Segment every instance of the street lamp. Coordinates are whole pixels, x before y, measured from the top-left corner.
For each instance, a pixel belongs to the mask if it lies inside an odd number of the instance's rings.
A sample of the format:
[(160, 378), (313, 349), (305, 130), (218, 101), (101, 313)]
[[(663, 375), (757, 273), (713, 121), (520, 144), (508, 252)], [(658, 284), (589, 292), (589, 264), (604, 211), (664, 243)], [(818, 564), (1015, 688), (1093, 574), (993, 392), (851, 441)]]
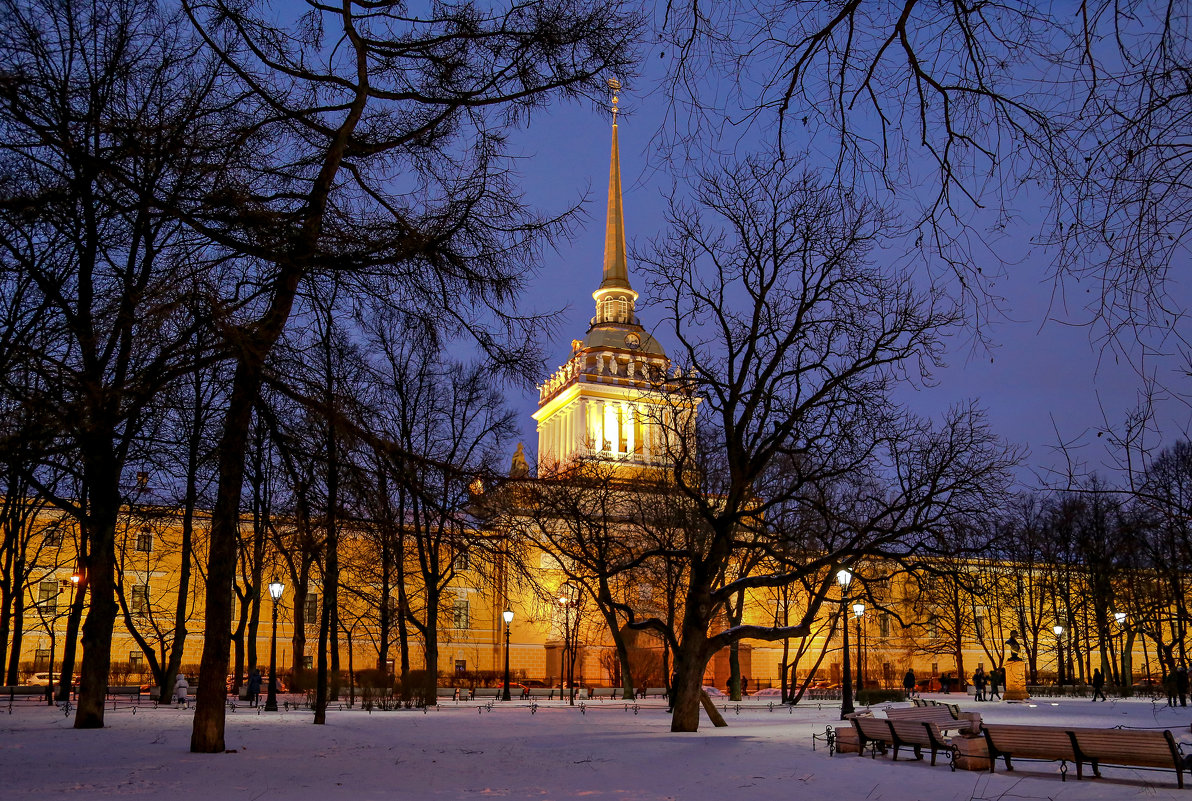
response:
[[(842, 687), (841, 719), (854, 712), (852, 692), (852, 682), (849, 655), (848, 628), (846, 619), (843, 626)], [(847, 607), (848, 599), (848, 588), (852, 578), (851, 571), (842, 568), (837, 574), (837, 581), (841, 588), (841, 606), (842, 612)]]
[(1123, 688), (1129, 686), (1128, 667), (1128, 663), (1125, 647), (1125, 632), (1127, 616), (1125, 612), (1114, 612), (1113, 616), (1118, 626), (1119, 650), (1119, 686)]
[(1063, 652), (1062, 636), (1064, 632), (1064, 627), (1058, 624), (1053, 627), (1053, 631), (1057, 639), (1056, 648), (1057, 646), (1057, 682), (1061, 687), (1064, 683)]
[[(71, 655), (69, 662), (73, 667), (73, 650), (71, 646), (72, 632), (71, 619), (79, 583), (82, 579), (82, 575), (77, 568), (68, 579), (71, 589), (70, 601), (67, 610), (67, 638), (64, 644), (64, 652), (61, 664), (61, 673), (59, 677), (56, 700), (60, 702), (68, 701), (73, 687), (73, 678), (68, 670), (67, 653)], [(53, 684), (52, 678), (52, 664), (51, 667), (51, 684)], [(63, 582), (64, 587), (67, 582)]]
[(855, 602), (852, 607), (855, 616), (857, 632), (857, 660), (855, 689), (859, 695), (863, 687), (863, 668), (862, 637), (861, 618), (865, 610), (864, 604), (860, 602)]
[(510, 635), (510, 625), (514, 617), (514, 612), (508, 608), (502, 614), (505, 625), (504, 685), (502, 701), (511, 701), (510, 690), (510, 678), (509, 657)]
[(268, 690), (265, 711), (278, 711), (276, 692), (276, 652), (277, 618), (277, 605), (284, 590), (284, 584), (275, 578), (268, 586), (269, 593), (272, 600), (272, 626)]

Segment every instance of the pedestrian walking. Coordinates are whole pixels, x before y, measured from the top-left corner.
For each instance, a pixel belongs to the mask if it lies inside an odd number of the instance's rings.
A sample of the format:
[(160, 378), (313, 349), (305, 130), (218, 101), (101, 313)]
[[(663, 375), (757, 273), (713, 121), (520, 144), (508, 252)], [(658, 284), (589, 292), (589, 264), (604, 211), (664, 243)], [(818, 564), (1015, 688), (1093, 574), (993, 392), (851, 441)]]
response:
[(248, 679), (247, 688), (247, 697), (250, 707), (258, 707), (262, 681), (262, 676), (259, 668), (254, 668)]
[(1186, 707), (1189, 688), (1189, 674), (1186, 665), (1181, 663), (1175, 674), (1175, 686), (1181, 707)]
[(1096, 702), (1100, 695), (1100, 700), (1105, 701), (1107, 700), (1103, 689), (1105, 681), (1104, 676), (1098, 667), (1094, 672), (1092, 680), (1093, 692), (1092, 702)]
[(993, 701), (995, 697), (999, 700), (1001, 700), (1000, 688), (1004, 680), (1002, 676), (1003, 668), (995, 668), (988, 674), (988, 683), (989, 689), (988, 700)]
[(908, 669), (903, 680), (904, 689), (908, 697), (915, 697), (916, 681), (913, 669)]
[(179, 672), (176, 678), (172, 700), (179, 705), (184, 705), (188, 703), (188, 699), (189, 683), (186, 677), (183, 673)]
[(982, 666), (979, 665), (976, 671), (973, 675), (972, 679), (975, 695), (974, 700), (980, 702), (986, 701), (984, 695), (986, 678)]

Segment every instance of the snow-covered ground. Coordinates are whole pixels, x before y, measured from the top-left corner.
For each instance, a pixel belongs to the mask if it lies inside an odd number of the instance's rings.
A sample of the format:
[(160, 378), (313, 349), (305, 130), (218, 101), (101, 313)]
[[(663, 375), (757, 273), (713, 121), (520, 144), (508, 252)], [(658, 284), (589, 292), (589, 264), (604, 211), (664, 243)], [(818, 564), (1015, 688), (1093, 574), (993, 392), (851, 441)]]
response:
[[(1022, 799), (1192, 799), (1192, 789), (1177, 790), (1175, 772), (1102, 768), (1104, 778), (1062, 783), (1055, 763), (1021, 762), (1014, 773), (950, 772), (946, 764), (839, 755), (830, 757), (821, 742), (813, 752), (811, 735), (837, 723), (838, 709), (758, 707), (726, 712), (729, 728), (715, 729), (705, 719), (697, 734), (671, 734), (666, 710), (653, 701), (635, 713), (622, 703), (590, 702), (585, 710), (546, 703), (533, 712), (518, 702), (488, 710), (473, 704), (445, 705), (437, 710), (388, 712), (331, 711), (326, 726), (312, 726), (309, 711), (262, 714), (244, 707), (228, 715), (227, 754), (199, 756), (188, 751), (192, 711), (169, 708), (109, 711), (106, 730), (77, 731), (57, 709), (17, 704), (10, 715), (0, 707), (0, 800), (142, 796), (162, 801), (225, 799), (569, 799), (632, 801), (701, 801), (825, 799), (831, 801)], [(986, 721), (1169, 728), (1192, 754), (1192, 709), (1169, 709), (1141, 699), (1094, 704), (1087, 700), (1037, 701), (1034, 706), (967, 701), (961, 708), (980, 711)]]

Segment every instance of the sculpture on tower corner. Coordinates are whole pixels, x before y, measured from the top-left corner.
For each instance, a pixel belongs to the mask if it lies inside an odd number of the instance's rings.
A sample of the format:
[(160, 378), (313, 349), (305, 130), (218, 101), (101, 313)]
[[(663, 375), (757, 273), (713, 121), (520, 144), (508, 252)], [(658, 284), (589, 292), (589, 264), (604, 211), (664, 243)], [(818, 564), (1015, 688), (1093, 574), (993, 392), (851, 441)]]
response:
[(519, 442), (515, 453), (512, 458), (511, 466), (509, 474), (511, 478), (525, 478), (529, 476), (529, 467), (524, 452), (524, 444)]

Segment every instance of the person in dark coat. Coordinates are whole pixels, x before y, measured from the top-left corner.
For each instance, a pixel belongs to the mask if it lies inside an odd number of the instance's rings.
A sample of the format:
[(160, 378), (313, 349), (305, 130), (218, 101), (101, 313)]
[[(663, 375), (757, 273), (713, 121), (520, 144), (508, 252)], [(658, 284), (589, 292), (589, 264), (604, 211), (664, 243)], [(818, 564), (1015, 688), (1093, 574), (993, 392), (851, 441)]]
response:
[(1177, 668), (1175, 675), (1175, 687), (1181, 707), (1186, 707), (1189, 688), (1189, 675), (1186, 665), (1182, 664)]
[(1003, 668), (993, 668), (988, 675), (988, 681), (989, 691), (988, 700), (992, 701), (996, 698), (1001, 701), (1000, 688), (1004, 681), (1002, 673)]
[(913, 669), (908, 669), (904, 677), (903, 682), (904, 689), (908, 697), (914, 697), (916, 688), (916, 681)]
[(985, 701), (985, 694), (986, 677), (982, 665), (978, 667), (972, 678), (974, 689), (974, 701)]
[(1105, 681), (1104, 676), (1098, 667), (1094, 672), (1092, 679), (1093, 693), (1092, 701), (1095, 702), (1100, 695), (1100, 700), (1105, 701), (1107, 700), (1103, 689)]
[(251, 707), (255, 707), (259, 705), (259, 700), (262, 681), (262, 676), (259, 668), (254, 668), (248, 679), (247, 688), (247, 698)]

